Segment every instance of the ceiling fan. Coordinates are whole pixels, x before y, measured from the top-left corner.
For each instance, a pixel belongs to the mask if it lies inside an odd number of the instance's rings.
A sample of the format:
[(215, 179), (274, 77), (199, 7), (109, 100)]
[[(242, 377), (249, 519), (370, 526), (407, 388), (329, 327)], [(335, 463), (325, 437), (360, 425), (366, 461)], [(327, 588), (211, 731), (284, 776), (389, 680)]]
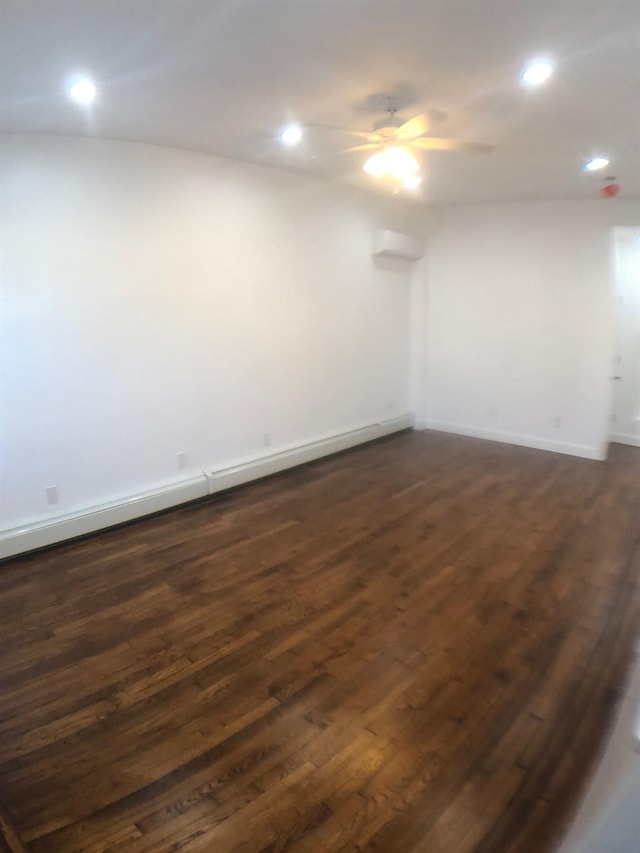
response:
[(364, 164), (364, 170), (375, 177), (390, 177), (397, 180), (415, 183), (420, 167), (413, 151), (434, 150), (460, 152), (490, 153), (495, 146), (486, 143), (472, 142), (428, 135), (435, 127), (446, 119), (446, 114), (436, 109), (406, 121), (397, 116), (397, 107), (389, 107), (386, 111), (387, 115), (376, 122), (370, 132), (352, 130), (332, 125), (310, 125), (316, 127), (339, 131), (359, 138), (365, 141), (357, 145), (343, 149), (341, 153), (368, 151), (374, 152)]

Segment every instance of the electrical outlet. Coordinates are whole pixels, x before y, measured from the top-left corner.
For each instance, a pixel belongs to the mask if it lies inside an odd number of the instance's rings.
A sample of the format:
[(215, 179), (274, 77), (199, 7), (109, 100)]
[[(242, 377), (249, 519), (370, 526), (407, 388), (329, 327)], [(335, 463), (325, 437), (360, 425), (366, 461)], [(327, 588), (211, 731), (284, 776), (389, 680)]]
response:
[(58, 491), (56, 485), (52, 485), (45, 488), (46, 499), (48, 505), (52, 505), (58, 503)]
[(271, 433), (264, 433), (263, 436), (263, 447), (267, 447), (271, 446), (272, 442), (272, 438)]
[(182, 451), (177, 453), (177, 461), (178, 469), (183, 469), (187, 468), (188, 462), (188, 455), (186, 451)]
[(559, 416), (555, 416), (553, 420), (553, 424), (555, 428), (558, 428), (562, 427), (563, 423), (563, 418)]

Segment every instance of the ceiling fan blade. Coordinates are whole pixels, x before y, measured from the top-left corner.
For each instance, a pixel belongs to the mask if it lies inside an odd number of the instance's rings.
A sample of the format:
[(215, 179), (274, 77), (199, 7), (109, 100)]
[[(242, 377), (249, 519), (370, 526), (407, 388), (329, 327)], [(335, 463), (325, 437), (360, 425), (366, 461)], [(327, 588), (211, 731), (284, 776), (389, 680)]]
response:
[(400, 126), (397, 131), (397, 138), (403, 140), (410, 140), (421, 136), (429, 132), (433, 127), (446, 119), (446, 114), (438, 110), (433, 110), (426, 114), (419, 115), (411, 119)]
[(489, 144), (476, 142), (469, 142), (445, 138), (429, 137), (414, 139), (410, 142), (411, 146), (425, 150), (461, 151), (466, 152), (485, 153), (489, 153), (494, 150), (495, 146)]
[(343, 148), (341, 153), (357, 152), (376, 149), (380, 147), (379, 143), (368, 143), (344, 149)]
[(328, 124), (314, 123), (309, 123), (304, 126), (313, 129), (321, 129), (333, 131), (351, 135), (360, 138), (369, 140), (371, 142), (378, 142), (382, 140), (382, 138), (379, 134), (372, 132), (357, 131), (342, 127)]

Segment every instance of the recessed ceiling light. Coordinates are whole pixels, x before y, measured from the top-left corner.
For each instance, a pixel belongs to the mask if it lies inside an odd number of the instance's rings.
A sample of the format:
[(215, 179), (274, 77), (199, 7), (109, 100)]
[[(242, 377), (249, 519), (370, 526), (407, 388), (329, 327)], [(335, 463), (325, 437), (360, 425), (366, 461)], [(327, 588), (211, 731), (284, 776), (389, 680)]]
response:
[(422, 177), (418, 174), (411, 176), (404, 180), (402, 185), (405, 189), (414, 190), (418, 188), (422, 183)]
[(88, 77), (78, 78), (72, 82), (68, 89), (68, 95), (73, 101), (81, 105), (86, 106), (92, 104), (96, 97), (97, 93), (97, 88), (93, 81)]
[(549, 60), (543, 59), (539, 59), (528, 64), (521, 73), (521, 79), (524, 84), (528, 86), (537, 86), (546, 82), (553, 72), (554, 68), (553, 64)]
[(595, 157), (585, 162), (583, 169), (590, 172), (595, 171), (604, 168), (609, 165), (609, 159), (602, 157)]
[(287, 145), (296, 145), (302, 140), (303, 134), (302, 128), (298, 125), (292, 124), (283, 129), (280, 134), (280, 140)]

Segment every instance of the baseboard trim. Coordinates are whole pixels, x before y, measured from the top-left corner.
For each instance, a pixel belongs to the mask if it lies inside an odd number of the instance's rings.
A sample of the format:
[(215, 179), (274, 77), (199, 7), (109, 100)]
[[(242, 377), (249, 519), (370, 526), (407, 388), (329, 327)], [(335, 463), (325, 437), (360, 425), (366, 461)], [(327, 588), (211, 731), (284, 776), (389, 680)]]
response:
[(400, 417), (364, 426), (347, 432), (335, 434), (220, 469), (212, 469), (185, 480), (167, 484), (152, 490), (118, 499), (110, 502), (0, 532), (0, 559), (5, 559), (105, 529), (174, 507), (303, 464), (412, 427), (413, 416), (408, 414)]
[(630, 434), (622, 433), (613, 433), (610, 439), (612, 443), (618, 443), (622, 444), (636, 447), (640, 447), (640, 436)]
[(556, 441), (539, 437), (496, 430), (489, 430), (473, 426), (430, 420), (426, 420), (426, 428), (433, 430), (530, 448), (601, 461), (606, 458), (606, 451), (602, 448), (586, 445)]

